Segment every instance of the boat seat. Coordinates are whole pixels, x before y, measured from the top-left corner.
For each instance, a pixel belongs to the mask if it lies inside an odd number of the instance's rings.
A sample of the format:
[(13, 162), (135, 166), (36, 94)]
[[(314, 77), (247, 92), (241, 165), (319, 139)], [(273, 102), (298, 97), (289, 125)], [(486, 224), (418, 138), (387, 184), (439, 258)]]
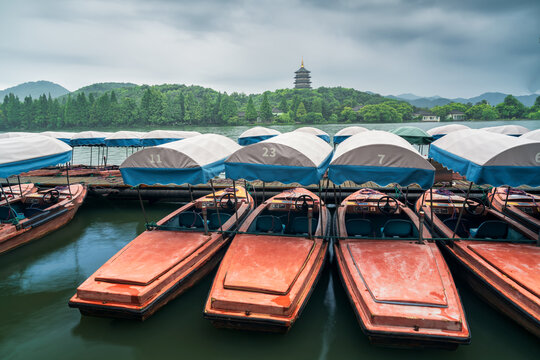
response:
[(48, 212), (44, 210), (36, 207), (29, 207), (23, 210), (24, 217), (30, 218), (34, 216), (42, 214)]
[(195, 212), (183, 212), (179, 214), (179, 225), (180, 227), (189, 228), (202, 228), (203, 226), (203, 220), (200, 214), (199, 214)]
[(261, 215), (257, 217), (256, 224), (256, 231), (266, 233), (266, 232), (271, 233), (283, 233), (283, 225), (281, 220), (279, 217), (270, 215)]
[(389, 219), (385, 224), (381, 230), (383, 237), (393, 237), (406, 238), (410, 238), (414, 236), (413, 228), (413, 224), (410, 220), (398, 219)]
[[(469, 233), (467, 229), (471, 226), (469, 226), (469, 222), (467, 219), (461, 218), (459, 226), (457, 230), (456, 229), (456, 234), (460, 237), (464, 238), (469, 236)], [(457, 218), (448, 218), (443, 221), (444, 226), (445, 225), (453, 232), (456, 227), (457, 223)]]
[(0, 221), (9, 221), (13, 219), (19, 218), (20, 216), (14, 209), (7, 206), (3, 206), (1, 207), (0, 208)]
[(222, 213), (220, 212), (218, 217), (218, 213), (214, 213), (210, 214), (209, 221), (209, 229), (214, 230), (218, 229), (226, 222), (231, 218), (231, 214), (226, 213)]
[(497, 220), (490, 220), (482, 222), (478, 228), (471, 228), (470, 231), (471, 237), (476, 238), (504, 239), (507, 237), (509, 228), (507, 223), (503, 221)]
[(350, 219), (346, 221), (346, 229), (348, 236), (355, 237), (366, 237), (372, 235), (373, 231), (373, 225), (370, 219)]
[[(308, 227), (309, 221), (308, 217), (296, 217), (293, 221), (291, 227), (291, 233), (296, 234), (308, 234), (309, 229)], [(312, 224), (312, 234), (314, 234), (315, 233), (317, 228), (318, 222), (317, 218), (313, 217), (311, 220)]]

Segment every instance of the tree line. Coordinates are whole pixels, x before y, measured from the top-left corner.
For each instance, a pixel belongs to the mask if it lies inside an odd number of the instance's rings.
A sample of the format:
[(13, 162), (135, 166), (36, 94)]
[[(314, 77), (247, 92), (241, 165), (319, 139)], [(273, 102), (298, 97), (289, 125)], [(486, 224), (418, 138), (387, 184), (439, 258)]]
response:
[[(90, 86), (87, 94), (83, 89), (56, 99), (43, 95), (36, 99), (25, 97), (22, 101), (12, 94), (6, 95), (0, 106), (0, 129), (8, 131), (83, 128), (104, 128), (134, 126), (168, 126), (189, 125), (208, 126), (221, 125), (282, 124), (303, 123), (307, 124), (330, 123), (378, 123), (415, 121), (414, 114), (418, 109), (403, 101), (388, 99), (379, 95), (340, 87), (311, 89), (284, 89), (252, 95), (221, 92), (198, 86), (172, 85), (140, 86), (135, 85), (110, 89), (106, 84), (99, 84), (99, 91), (92, 91)], [(462, 110), (469, 119), (524, 118), (540, 119), (540, 96), (532, 108), (527, 108), (514, 97), (509, 95), (504, 102), (494, 107), (485, 102), (474, 105), (453, 103), (443, 106), (435, 107), (430, 110), (444, 119), (450, 110)]]

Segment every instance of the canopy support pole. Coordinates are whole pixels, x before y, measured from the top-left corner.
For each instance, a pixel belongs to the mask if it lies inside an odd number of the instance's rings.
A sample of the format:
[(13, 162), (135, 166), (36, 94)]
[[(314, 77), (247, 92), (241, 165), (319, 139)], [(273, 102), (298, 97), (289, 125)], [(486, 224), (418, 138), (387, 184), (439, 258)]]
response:
[(337, 236), (339, 239), (340, 235), (340, 228), (339, 211), (340, 205), (338, 202), (337, 198), (336, 187), (334, 183), (333, 182), (334, 197), (335, 207), (335, 211), (336, 217), (335, 215), (336, 222)]
[(19, 189), (20, 191), (20, 195), (22, 198), (22, 188), (21, 184), (20, 177), (21, 176), (17, 175)]
[(325, 205), (327, 205), (328, 191), (329, 184), (329, 180), (327, 177), (326, 182), (325, 193), (324, 197), (324, 201)]
[(142, 210), (145, 221), (145, 224), (148, 224), (148, 220), (147, 216), (142, 199), (140, 192), (139, 186), (137, 186), (137, 191), (139, 200)]
[[(194, 202), (192, 190), (191, 184), (188, 184), (188, 186), (190, 197), (190, 201), (193, 202)], [(210, 181), (212, 181), (211, 179)], [(213, 186), (212, 187), (213, 189)]]
[(265, 200), (265, 183), (263, 180), (262, 185), (263, 193), (262, 202), (261, 202), (262, 204)]
[(233, 180), (233, 186), (235, 205), (235, 212), (236, 230), (238, 231), (239, 226), (238, 211), (238, 202), (236, 192), (236, 186), (234, 178)]
[(70, 162), (66, 163), (66, 171), (67, 185), (70, 196), (70, 198), (73, 198), (71, 190), (69, 174), (69, 163)]
[[(505, 200), (504, 207), (503, 206), (503, 211), (506, 210), (509, 196), (510, 191), (511, 187), (510, 186), (508, 187), (507, 188)], [(496, 191), (495, 189), (494, 193)]]
[(203, 223), (204, 231), (204, 235), (208, 235), (208, 226), (207, 219), (208, 221), (207, 209), (204, 203), (203, 202), (202, 207)]
[(248, 207), (249, 208), (250, 203), (248, 191), (247, 188), (248, 190), (248, 185), (246, 180), (244, 178), (244, 186)]
[(423, 244), (423, 234), (424, 226), (425, 214), (423, 210), (422, 209), (419, 213), (419, 231), (418, 244)]
[(469, 185), (463, 205), (459, 214), (457, 222), (455, 228), (454, 227), (452, 238), (455, 238), (456, 233), (458, 228), (463, 214), (465, 210), (465, 205), (469, 197), (471, 188), (472, 188), (472, 182), (470, 182)]
[[(313, 220), (313, 208), (314, 207), (310, 206), (308, 208), (308, 235), (309, 239), (313, 239), (312, 218)], [(319, 208), (322, 210), (322, 207)]]
[[(433, 216), (433, 189), (431, 186), (430, 191), (430, 220), (432, 227), (433, 231), (435, 227), (435, 224)], [(425, 195), (424, 196), (425, 198)]]
[[(214, 204), (218, 218), (218, 221), (220, 225), (220, 228), (222, 236), (223, 236), (223, 226), (220, 215), (219, 210), (219, 206), (217, 205), (215, 189), (213, 184), (213, 180), (211, 179), (210, 178), (210, 183), (212, 191)], [(193, 203), (193, 198), (191, 192), (191, 185), (189, 185), (190, 189), (190, 193)], [(221, 206), (221, 202), (220, 200), (220, 204)]]
[[(2, 193), (3, 196), (10, 211), (10, 214), (15, 214), (15, 213), (12, 208), (8, 198), (4, 190), (4, 187), (2, 186), (0, 186)], [(18, 219), (15, 217), (16, 224), (18, 224)], [(6, 179), (7, 181), (7, 178)]]
[(13, 191), (11, 185), (9, 181), (9, 179), (10, 178), (6, 177), (6, 181), (12, 195), (13, 196), (14, 196)]
[(90, 167), (92, 167), (92, 152), (93, 148), (94, 147), (90, 146)]

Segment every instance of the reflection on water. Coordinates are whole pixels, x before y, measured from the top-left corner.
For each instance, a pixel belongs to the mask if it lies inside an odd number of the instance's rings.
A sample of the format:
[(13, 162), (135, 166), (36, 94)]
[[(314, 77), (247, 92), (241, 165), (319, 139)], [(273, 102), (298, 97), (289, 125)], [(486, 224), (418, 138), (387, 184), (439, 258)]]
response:
[[(472, 345), (460, 347), (456, 352), (432, 350), (407, 350), (389, 349), (372, 346), (362, 332), (333, 266), (327, 266), (301, 317), (287, 335), (266, 334), (216, 329), (201, 315), (214, 272), (144, 322), (82, 317), (77, 310), (68, 308), (67, 303), (79, 284), (144, 229), (144, 219), (136, 202), (113, 203), (105, 199), (101, 201), (89, 199), (70, 224), (49, 236), (0, 256), (0, 307), (2, 314), (0, 325), (0, 359), (145, 359), (168, 358), (203, 359), (280, 359), (434, 359), (520, 359), (536, 357), (540, 350), (538, 340), (477, 298), (465, 285), (458, 283), (472, 332)], [(177, 208), (175, 204), (154, 203), (146, 208), (149, 218), (158, 219)]]

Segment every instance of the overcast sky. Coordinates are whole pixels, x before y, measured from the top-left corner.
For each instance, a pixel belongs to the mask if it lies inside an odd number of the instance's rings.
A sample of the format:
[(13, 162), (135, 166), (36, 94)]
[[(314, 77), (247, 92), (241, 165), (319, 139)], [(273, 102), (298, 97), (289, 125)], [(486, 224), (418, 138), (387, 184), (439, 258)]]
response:
[(215, 88), (222, 91), (251, 93), (292, 87), (294, 71), (298, 69), (303, 55), (306, 68), (312, 72), (313, 86), (341, 86), (387, 94), (413, 93), (424, 96), (469, 97), (488, 91), (498, 91), (520, 95), (540, 91), (540, 0), (383, 0), (347, 1), (255, 0), (251, 1), (197, 0), (176, 1), (170, 0), (0, 0), (0, 90), (27, 81), (50, 80), (72, 90), (97, 82), (133, 82), (139, 84), (183, 83)]

